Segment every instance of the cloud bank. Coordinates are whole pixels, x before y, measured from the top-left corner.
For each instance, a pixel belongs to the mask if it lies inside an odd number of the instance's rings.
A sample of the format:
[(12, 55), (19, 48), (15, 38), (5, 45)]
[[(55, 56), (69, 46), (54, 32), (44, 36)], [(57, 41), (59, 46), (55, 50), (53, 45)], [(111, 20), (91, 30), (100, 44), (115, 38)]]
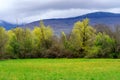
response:
[(101, 11), (110, 12), (119, 13), (120, 11), (120, 1), (118, 0), (0, 0), (0, 20), (4, 20), (9, 22), (16, 23), (18, 21), (19, 23), (23, 23), (26, 22), (26, 23), (42, 19), (57, 18), (61, 18), (77, 16), (88, 13), (92, 12)]

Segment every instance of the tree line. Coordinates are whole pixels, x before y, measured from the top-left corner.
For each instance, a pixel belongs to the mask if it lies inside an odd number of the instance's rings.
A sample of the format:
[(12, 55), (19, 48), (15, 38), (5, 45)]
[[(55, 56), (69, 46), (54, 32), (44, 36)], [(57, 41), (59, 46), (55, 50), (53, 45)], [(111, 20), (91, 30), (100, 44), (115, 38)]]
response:
[(60, 33), (62, 34), (58, 37), (59, 36), (55, 36), (53, 29), (49, 26), (45, 26), (43, 22), (41, 20), (40, 25), (41, 26), (37, 26), (32, 30), (31, 30), (28, 28), (22, 28), (18, 27), (7, 31), (2, 27), (0, 27), (0, 59), (7, 59), (12, 58), (10, 59), (23, 58), (120, 58), (120, 27), (118, 26), (113, 30), (108, 27), (105, 25), (98, 24), (93, 27), (89, 25), (89, 19), (84, 19), (83, 21), (79, 21), (75, 23), (71, 32), (69, 33), (71, 34), (66, 34), (63, 32)]

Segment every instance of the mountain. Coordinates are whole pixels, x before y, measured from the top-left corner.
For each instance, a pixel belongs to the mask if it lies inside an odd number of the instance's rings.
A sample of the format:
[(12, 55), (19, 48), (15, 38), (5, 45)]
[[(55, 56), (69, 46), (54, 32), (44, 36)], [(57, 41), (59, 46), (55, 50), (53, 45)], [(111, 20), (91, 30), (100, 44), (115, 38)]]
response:
[[(93, 12), (95, 13), (90, 13), (83, 15), (75, 17), (65, 18), (48, 19), (43, 20), (45, 25), (49, 25), (50, 26), (54, 29), (55, 33), (56, 34), (60, 34), (61, 31), (64, 31), (65, 33), (69, 33), (74, 25), (75, 22), (80, 21), (86, 18), (89, 18), (90, 19), (90, 23), (91, 25), (100, 24), (105, 24), (110, 26), (114, 26), (115, 25), (120, 24), (120, 14), (105, 12)], [(35, 27), (33, 26), (39, 26), (40, 20), (36, 21), (29, 23), (23, 25), (25, 26), (18, 25), (21, 26), (23, 28), (27, 28), (25, 27), (32, 29)], [(0, 26), (3, 26), (8, 30), (15, 27), (15, 25), (4, 21), (0, 21)]]
[[(115, 25), (120, 24), (120, 14), (111, 13), (107, 12), (94, 12), (96, 13), (91, 13), (80, 16), (68, 18), (64, 18), (52, 19), (47, 19), (43, 20), (45, 25), (47, 25), (51, 26), (54, 30), (56, 34), (58, 34), (62, 31), (66, 31), (64, 32), (69, 33), (71, 30), (75, 22), (80, 21), (86, 18), (89, 18), (90, 19), (90, 23), (91, 25), (100, 24), (105, 24), (111, 26)], [(31, 23), (25, 24), (26, 25), (22, 27), (28, 26), (26, 27), (28, 27), (32, 29), (35, 27), (33, 26), (39, 26), (40, 20), (32, 22)]]
[(16, 25), (5, 21), (0, 20), (0, 27), (3, 27), (7, 30), (14, 28)]

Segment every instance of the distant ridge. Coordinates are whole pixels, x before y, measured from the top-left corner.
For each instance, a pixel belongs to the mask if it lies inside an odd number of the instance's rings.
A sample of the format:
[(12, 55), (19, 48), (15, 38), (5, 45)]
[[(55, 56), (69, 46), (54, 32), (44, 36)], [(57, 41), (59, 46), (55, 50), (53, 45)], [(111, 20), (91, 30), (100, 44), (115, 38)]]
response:
[[(43, 20), (45, 24), (45, 25), (49, 25), (50, 26), (54, 29), (56, 34), (58, 34), (62, 31), (66, 31), (64, 32), (69, 33), (71, 30), (75, 22), (80, 21), (86, 18), (89, 18), (90, 19), (90, 23), (91, 25), (100, 24), (104, 24), (112, 26), (115, 25), (120, 24), (120, 14), (113, 13), (107, 12), (93, 12), (95, 13), (90, 13), (80, 16), (67, 18), (63, 18), (51, 19), (47, 19)], [(35, 27), (33, 26), (39, 26), (40, 20), (36, 21), (29, 23), (22, 27), (24, 27), (26, 26), (32, 29)]]
[(0, 20), (0, 27), (3, 27), (7, 30), (14, 28), (16, 25), (2, 20)]
[[(120, 24), (120, 14), (107, 12), (93, 12), (95, 13), (90, 13), (83, 15), (75, 17), (65, 18), (48, 19), (43, 20), (45, 24), (45, 25), (49, 25), (50, 26), (54, 29), (56, 34), (58, 34), (62, 31), (66, 31), (64, 32), (69, 33), (71, 30), (75, 22), (80, 21), (86, 18), (89, 18), (90, 19), (90, 23), (91, 25), (100, 24), (104, 24), (112, 26), (115, 25)], [(35, 21), (27, 24), (23, 24), (25, 25), (20, 27), (25, 28), (27, 27), (31, 29), (35, 28), (33, 27), (35, 26), (39, 26), (40, 20), (37, 20), (39, 21)], [(8, 27), (6, 23), (2, 23), (2, 24), (6, 29), (10, 29), (14, 27), (16, 26), (13, 24), (9, 24)], [(0, 25), (1, 27), (1, 22)]]

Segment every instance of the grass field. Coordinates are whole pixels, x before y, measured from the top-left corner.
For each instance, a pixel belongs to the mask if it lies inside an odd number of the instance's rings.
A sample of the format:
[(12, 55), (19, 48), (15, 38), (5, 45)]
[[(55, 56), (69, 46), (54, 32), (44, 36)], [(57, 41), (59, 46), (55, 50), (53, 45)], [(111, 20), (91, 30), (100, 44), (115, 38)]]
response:
[(21, 59), (17, 59), (15, 60), (6, 60), (0, 61), (0, 80), (120, 80), (120, 59)]

